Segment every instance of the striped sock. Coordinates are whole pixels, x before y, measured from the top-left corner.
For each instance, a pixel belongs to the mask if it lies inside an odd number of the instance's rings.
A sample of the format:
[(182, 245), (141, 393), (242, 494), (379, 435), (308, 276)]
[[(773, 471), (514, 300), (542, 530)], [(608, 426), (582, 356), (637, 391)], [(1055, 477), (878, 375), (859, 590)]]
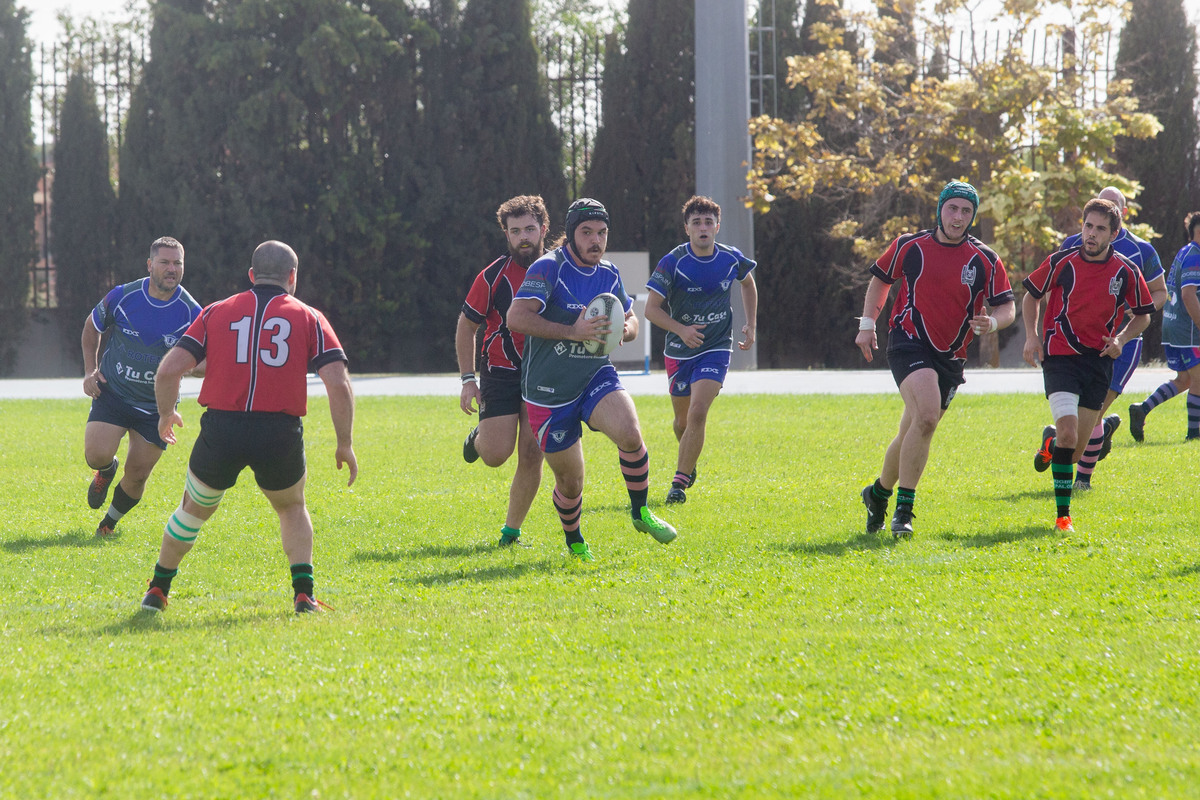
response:
[(871, 487), (871, 496), (877, 500), (887, 501), (892, 495), (894, 491), (884, 488), (878, 477)]
[(1078, 463), (1077, 476), (1083, 480), (1089, 480), (1095, 468), (1103, 442), (1105, 432), (1103, 422), (1096, 425), (1092, 432), (1087, 446)]
[(1142, 405), (1144, 410), (1148, 412), (1160, 404), (1176, 396), (1180, 391), (1173, 382), (1167, 382), (1160, 386), (1157, 390), (1143, 401)]
[(580, 543), (584, 541), (580, 531), (580, 523), (582, 496), (574, 498), (568, 498), (555, 487), (552, 494), (554, 506), (560, 518), (567, 544)]
[(686, 473), (681, 471), (677, 471), (672, 480), (672, 486), (687, 489), (692, 485), (691, 473)]
[(1187, 439), (1200, 438), (1200, 396), (1190, 393), (1187, 396), (1187, 412), (1188, 418)]
[(648, 494), (648, 452), (643, 442), (637, 451), (630, 452), (618, 450), (621, 469), (631, 501), (631, 512), (634, 520), (641, 520), (641, 509), (646, 506)]
[(149, 584), (151, 588), (160, 588), (165, 598), (169, 593), (172, 580), (178, 573), (178, 568), (172, 569), (167, 569), (156, 563), (153, 576)]
[(915, 490), (897, 486), (895, 491), (896, 495), (896, 505), (897, 509), (903, 506), (908, 506), (910, 511), (915, 502)]
[(1051, 467), (1058, 517), (1069, 517), (1073, 482), (1073, 466), (1072, 462), (1073, 448), (1060, 447), (1056, 444), (1053, 450)]

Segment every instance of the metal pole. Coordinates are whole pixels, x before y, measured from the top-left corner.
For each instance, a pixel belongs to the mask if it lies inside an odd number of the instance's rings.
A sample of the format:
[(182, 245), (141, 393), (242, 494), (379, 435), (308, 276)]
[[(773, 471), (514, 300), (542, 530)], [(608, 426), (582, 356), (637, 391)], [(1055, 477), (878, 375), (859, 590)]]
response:
[[(748, 128), (750, 113), (750, 81), (747, 0), (695, 0), (695, 80), (696, 192), (713, 198), (722, 208), (721, 229), (717, 240), (739, 248), (749, 259), (754, 257), (753, 215), (741, 199), (747, 195), (746, 177), (751, 158), (751, 143)], [(734, 347), (731, 368), (744, 370), (757, 368), (757, 349), (757, 344), (746, 352)], [(745, 322), (740, 290), (735, 286), (730, 293), (734, 315), (733, 330), (736, 343)]]

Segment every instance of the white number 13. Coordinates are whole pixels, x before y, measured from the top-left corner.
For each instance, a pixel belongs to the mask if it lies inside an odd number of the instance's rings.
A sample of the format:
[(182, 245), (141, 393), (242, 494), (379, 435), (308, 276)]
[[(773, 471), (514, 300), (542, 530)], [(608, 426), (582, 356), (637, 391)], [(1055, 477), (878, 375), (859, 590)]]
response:
[[(266, 347), (260, 348), (257, 355), (267, 366), (278, 367), (286, 363), (288, 356), (287, 338), (290, 333), (290, 323), (286, 318), (272, 317), (264, 321), (262, 330), (271, 332), (270, 341), (273, 348)], [(248, 363), (251, 359), (251, 337), (252, 317), (246, 316), (230, 324), (230, 329), (237, 334), (236, 355), (237, 363)]]

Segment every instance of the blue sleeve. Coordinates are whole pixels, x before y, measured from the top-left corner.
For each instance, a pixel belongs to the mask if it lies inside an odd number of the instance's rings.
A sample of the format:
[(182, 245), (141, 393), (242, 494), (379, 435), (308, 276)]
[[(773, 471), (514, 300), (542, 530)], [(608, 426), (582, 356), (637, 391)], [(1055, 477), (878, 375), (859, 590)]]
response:
[(672, 286), (676, 262), (672, 254), (668, 253), (658, 263), (645, 287), (666, 298)]
[(1200, 253), (1193, 252), (1186, 256), (1181, 266), (1179, 284), (1181, 286), (1195, 285), (1200, 286)]
[(744, 281), (757, 266), (756, 261), (749, 259), (739, 252), (738, 267), (738, 281)]
[(116, 306), (124, 296), (124, 285), (111, 289), (92, 310), (91, 317), (96, 330), (103, 333), (106, 329), (111, 319), (111, 309)]
[(552, 257), (543, 257), (530, 266), (521, 285), (515, 294), (513, 299), (534, 299), (539, 301), (543, 308), (547, 305), (550, 293), (557, 281), (558, 267), (556, 259)]
[(1143, 242), (1138, 244), (1142, 254), (1142, 262), (1141, 269), (1144, 279), (1148, 282), (1156, 279), (1164, 274), (1164, 269), (1162, 265), (1160, 257), (1154, 247), (1148, 243)]

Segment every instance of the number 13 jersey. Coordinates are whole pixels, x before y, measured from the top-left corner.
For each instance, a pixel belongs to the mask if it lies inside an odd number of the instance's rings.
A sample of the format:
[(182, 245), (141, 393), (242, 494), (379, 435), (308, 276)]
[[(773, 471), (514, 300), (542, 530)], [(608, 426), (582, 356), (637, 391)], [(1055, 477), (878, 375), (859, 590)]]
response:
[(278, 286), (263, 284), (206, 307), (178, 343), (198, 360), (207, 360), (199, 401), (200, 405), (217, 410), (251, 412), (278, 412), (300, 417), (305, 415), (307, 406), (307, 375), (330, 363), (347, 360), (338, 338), (324, 316)]

